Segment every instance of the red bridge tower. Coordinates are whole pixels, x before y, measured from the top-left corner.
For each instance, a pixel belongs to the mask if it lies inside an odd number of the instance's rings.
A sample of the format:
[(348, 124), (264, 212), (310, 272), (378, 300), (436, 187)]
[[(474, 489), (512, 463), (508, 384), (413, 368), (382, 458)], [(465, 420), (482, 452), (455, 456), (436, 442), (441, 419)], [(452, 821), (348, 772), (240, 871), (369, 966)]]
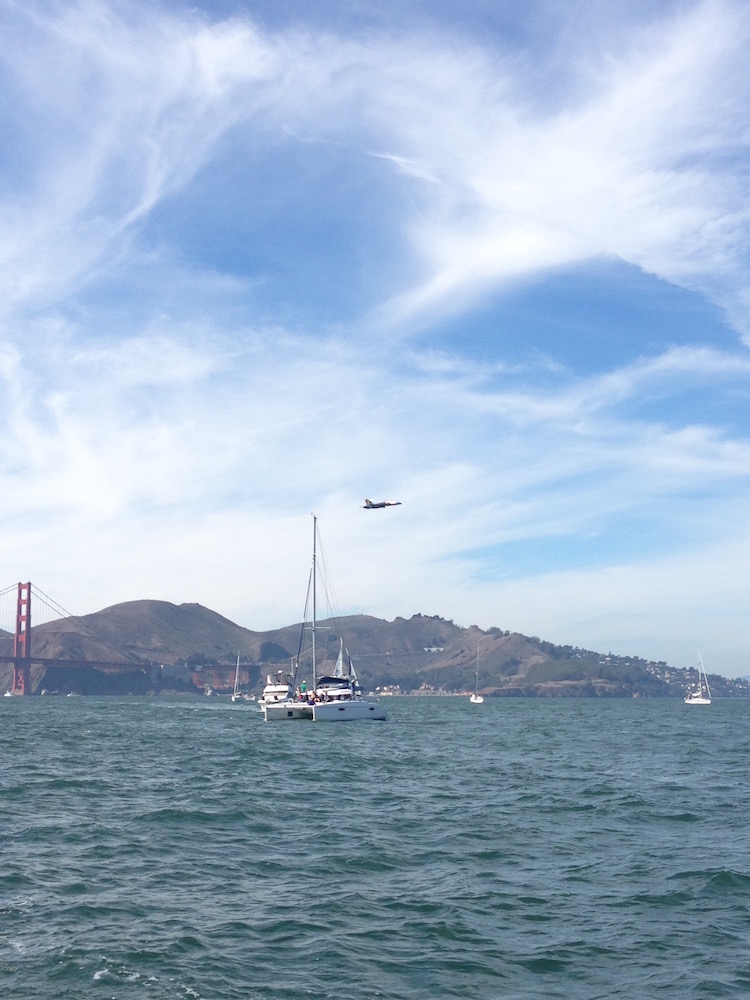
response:
[(13, 655), (13, 679), (11, 691), (15, 695), (31, 695), (30, 671), (31, 655), (31, 583), (18, 583), (16, 625)]

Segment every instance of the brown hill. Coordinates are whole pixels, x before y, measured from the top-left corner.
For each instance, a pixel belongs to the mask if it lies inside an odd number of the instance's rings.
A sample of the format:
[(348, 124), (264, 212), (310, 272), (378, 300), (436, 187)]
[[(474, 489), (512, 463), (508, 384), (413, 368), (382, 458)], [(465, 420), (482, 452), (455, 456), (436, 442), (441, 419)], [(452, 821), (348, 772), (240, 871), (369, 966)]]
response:
[[(480, 688), (485, 694), (509, 696), (568, 695), (626, 696), (680, 694), (685, 686), (685, 673), (633, 657), (617, 657), (553, 644), (496, 628), (460, 627), (442, 617), (417, 614), (408, 619), (398, 617), (390, 622), (361, 614), (317, 623), (318, 669), (321, 674), (333, 666), (342, 637), (365, 688), (454, 692), (473, 689), (478, 662)], [(206, 686), (227, 688), (239, 652), (245, 684), (259, 692), (266, 672), (280, 666), (286, 667), (299, 650), (301, 636), (309, 645), (309, 633), (300, 623), (264, 632), (251, 631), (198, 604), (174, 605), (164, 601), (140, 600), (119, 604), (80, 618), (61, 619), (32, 628), (32, 652), (36, 657), (90, 664), (133, 664), (130, 674), (110, 671), (111, 677), (126, 677), (119, 685), (112, 679), (107, 690), (135, 691), (178, 689), (197, 691)], [(35, 691), (45, 686), (60, 689), (83, 688), (104, 690), (89, 669), (87, 684), (82, 683), (81, 665), (67, 671), (60, 665), (33, 671)], [(0, 654), (11, 655), (13, 637), (0, 632)], [(0, 689), (10, 685), (10, 665), (0, 665)]]
[(213, 662), (234, 661), (239, 650), (243, 656), (257, 646), (256, 634), (235, 624), (217, 613), (197, 604), (174, 605), (165, 601), (139, 600), (116, 605), (83, 617), (59, 619), (32, 629), (32, 650), (35, 655), (47, 658), (80, 659), (91, 661), (174, 663), (187, 660)]

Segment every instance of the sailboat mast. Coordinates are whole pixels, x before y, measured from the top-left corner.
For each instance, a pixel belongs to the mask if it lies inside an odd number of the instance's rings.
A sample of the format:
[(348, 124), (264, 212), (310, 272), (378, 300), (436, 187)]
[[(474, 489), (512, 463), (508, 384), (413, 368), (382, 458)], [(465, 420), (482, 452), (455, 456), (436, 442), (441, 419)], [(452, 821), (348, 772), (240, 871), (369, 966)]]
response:
[(317, 614), (316, 607), (316, 569), (317, 547), (317, 517), (313, 514), (313, 546), (312, 569), (312, 672), (312, 677), (313, 691), (315, 691), (317, 685), (316, 666), (316, 618)]
[(710, 689), (706, 672), (701, 653), (699, 649), (698, 653), (699, 663), (699, 685), (702, 692), (704, 684), (706, 693), (709, 698), (711, 697)]

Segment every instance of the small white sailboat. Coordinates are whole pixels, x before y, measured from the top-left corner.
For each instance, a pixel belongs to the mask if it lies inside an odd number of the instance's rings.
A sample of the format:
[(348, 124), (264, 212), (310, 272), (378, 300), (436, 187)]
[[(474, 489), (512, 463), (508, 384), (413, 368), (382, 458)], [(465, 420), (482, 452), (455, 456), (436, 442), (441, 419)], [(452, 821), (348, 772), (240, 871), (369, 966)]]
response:
[(476, 661), (475, 692), (469, 697), (472, 704), (482, 704), (484, 700), (483, 696), (478, 693), (478, 682), (479, 660), (479, 648), (477, 647)]
[(686, 704), (699, 705), (707, 705), (711, 704), (711, 694), (705, 669), (699, 649), (698, 654), (698, 682), (696, 687), (685, 696), (684, 700)]
[(240, 653), (237, 649), (237, 665), (234, 672), (234, 689), (232, 692), (232, 701), (253, 701), (247, 693), (243, 694), (240, 688)]
[(244, 700), (244, 696), (240, 692), (239, 678), (240, 672), (240, 654), (238, 650), (233, 689), (231, 699), (233, 703)]

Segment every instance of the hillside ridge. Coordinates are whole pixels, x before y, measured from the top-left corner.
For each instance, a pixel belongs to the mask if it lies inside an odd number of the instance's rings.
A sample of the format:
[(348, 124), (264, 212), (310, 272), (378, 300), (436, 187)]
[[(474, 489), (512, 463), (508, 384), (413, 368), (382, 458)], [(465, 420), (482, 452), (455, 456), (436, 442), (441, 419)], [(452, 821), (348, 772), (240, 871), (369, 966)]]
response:
[[(334, 664), (341, 638), (352, 657), (364, 688), (391, 692), (456, 693), (473, 688), (478, 663), (480, 688), (485, 695), (506, 697), (551, 696), (678, 696), (694, 681), (693, 671), (670, 667), (665, 663), (559, 645), (498, 627), (457, 626), (451, 619), (417, 613), (408, 618), (398, 617), (390, 621), (367, 615), (353, 615), (318, 622), (318, 672), (324, 672)], [(178, 691), (226, 690), (239, 655), (245, 687), (259, 693), (267, 673), (286, 668), (299, 651), (303, 622), (261, 632), (248, 629), (197, 603), (174, 604), (159, 600), (140, 599), (117, 604), (79, 618), (63, 618), (32, 628), (32, 654), (40, 659), (70, 661), (64, 666), (33, 667), (33, 683), (36, 690), (81, 686), (86, 663), (133, 665), (131, 671), (110, 672), (107, 684), (98, 676), (98, 690)], [(747, 696), (750, 692), (748, 683), (709, 675), (717, 696)], [(7, 633), (0, 633), (0, 655), (12, 655), (13, 637)], [(11, 664), (0, 664), (0, 689), (11, 685)]]

